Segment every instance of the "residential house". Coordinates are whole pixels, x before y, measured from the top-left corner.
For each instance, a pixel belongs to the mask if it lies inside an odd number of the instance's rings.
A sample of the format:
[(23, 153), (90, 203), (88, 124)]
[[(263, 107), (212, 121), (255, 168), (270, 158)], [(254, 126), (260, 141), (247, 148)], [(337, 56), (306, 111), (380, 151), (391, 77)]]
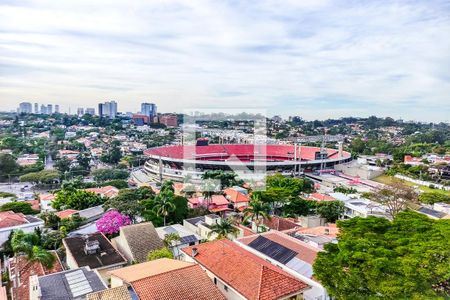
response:
[(46, 275), (32, 275), (29, 280), (30, 282), (29, 288), (30, 300), (59, 300), (63, 299), (68, 300), (83, 300), (87, 299), (87, 295), (93, 292), (97, 292), (107, 289), (107, 286), (101, 278), (100, 274), (95, 270), (91, 270), (88, 266), (76, 269), (63, 271)]
[(75, 160), (80, 153), (79, 151), (69, 150), (59, 150), (59, 157), (62, 158), (67, 158), (69, 160)]
[(200, 243), (201, 237), (194, 232), (183, 226), (179, 224), (175, 224), (167, 226), (155, 228), (160, 239), (164, 240), (167, 234), (177, 234), (180, 238), (180, 240), (172, 242), (172, 246), (171, 244), (170, 247), (175, 257), (179, 257), (181, 253), (180, 250), (185, 247), (195, 245)]
[(326, 226), (322, 226), (307, 228), (301, 228), (284, 231), (287, 234), (297, 239), (306, 243), (319, 249), (324, 249), (324, 245), (328, 243), (337, 243), (337, 237), (339, 230), (335, 224), (329, 224)]
[(28, 261), (25, 255), (18, 256), (8, 259), (6, 263), (7, 264), (8, 274), (12, 284), (10, 292), (11, 292), (11, 298), (14, 300), (30, 300), (30, 293), (29, 289), (30, 283), (30, 277), (33, 275), (42, 276), (54, 273), (63, 271), (63, 267), (55, 251), (51, 253), (55, 256), (55, 261), (51, 269), (45, 267), (38, 261)]
[(311, 289), (304, 292), (303, 299), (314, 300), (320, 300), (329, 299), (325, 288), (319, 283), (313, 279), (313, 265), (318, 253), (322, 250), (290, 236), (284, 233), (276, 231), (272, 231), (238, 239), (238, 244), (246, 249), (285, 271), (311, 286)]
[(109, 271), (120, 268), (127, 264), (127, 260), (123, 257), (121, 253), (116, 250), (108, 239), (101, 233), (95, 233), (90, 235), (70, 237), (63, 239), (63, 244), (66, 250), (66, 261), (70, 269), (74, 269), (87, 266), (98, 271), (103, 279), (107, 282), (109, 278), (108, 270)]
[(70, 218), (73, 215), (79, 212), (78, 210), (68, 209), (65, 210), (56, 212), (55, 211), (55, 215), (59, 217), (61, 220), (64, 219)]
[(210, 199), (208, 199), (202, 196), (198, 197), (189, 198), (188, 201), (188, 206), (191, 208), (196, 208), (202, 206), (208, 208), (209, 211), (214, 213), (221, 212), (230, 211), (229, 206), (228, 208), (229, 202), (223, 195), (212, 195)]
[(272, 217), (263, 219), (263, 225), (267, 227), (272, 230), (282, 231), (285, 230), (292, 229), (300, 227), (300, 225), (296, 223), (295, 219), (289, 218), (285, 218), (277, 216), (270, 216)]
[(53, 202), (56, 196), (54, 194), (50, 194), (49, 193), (45, 194), (40, 194), (39, 196), (40, 206), (41, 212), (52, 212), (56, 210), (52, 207), (52, 202)]
[(305, 198), (307, 200), (319, 202), (335, 201), (338, 200), (329, 195), (318, 193), (313, 193), (311, 194)]
[(146, 262), (148, 253), (151, 251), (163, 248), (165, 246), (151, 222), (146, 222), (144, 223), (134, 224), (121, 227), (120, 229), (119, 236), (112, 239), (112, 243), (125, 257), (129, 263), (137, 262), (136, 263)]
[(37, 228), (42, 228), (44, 225), (44, 221), (41, 219), (34, 216), (29, 215), (25, 215), (21, 213), (16, 213), (12, 211), (5, 211), (0, 213), (0, 246), (4, 244), (8, 239), (11, 232), (15, 230), (22, 230), (26, 233), (32, 233)]
[[(192, 218), (183, 220), (183, 226), (192, 232), (200, 236), (202, 240), (213, 240), (217, 238), (217, 234), (213, 233), (211, 227), (215, 225), (220, 223), (222, 219), (219, 215), (210, 214), (209, 215)], [(243, 226), (236, 225), (235, 227), (238, 229), (237, 237), (241, 237), (245, 236), (250, 229)], [(229, 238), (233, 238), (235, 237), (230, 235)]]
[(94, 193), (102, 197), (103, 198), (111, 198), (116, 197), (119, 193), (119, 189), (113, 186), (103, 186), (105, 187), (93, 188), (89, 188), (85, 189), (85, 191)]
[(82, 210), (79, 211), (78, 214), (81, 218), (85, 219), (86, 222), (91, 222), (95, 221), (99, 219), (103, 216), (104, 212), (103, 206), (102, 205), (98, 205), (100, 206), (97, 206), (89, 208)]
[(125, 285), (131, 287), (136, 295), (135, 299), (146, 300), (170, 300), (199, 299), (209, 300), (210, 299), (226, 299), (211, 281), (205, 272), (201, 267), (194, 263), (177, 260), (163, 258), (147, 262), (130, 266), (117, 270), (111, 272), (111, 287), (116, 287)]
[(237, 187), (231, 187), (233, 188), (228, 188), (224, 190), (225, 197), (232, 205), (234, 209), (241, 211), (246, 208), (249, 204), (250, 198), (246, 189)]
[(182, 249), (183, 254), (182, 258), (188, 262), (196, 262), (205, 270), (207, 274), (227, 299), (247, 299), (251, 300), (262, 299), (302, 299), (304, 292), (311, 287), (305, 282), (284, 271), (256, 255), (246, 250), (230, 240), (222, 239), (193, 246)]
[(28, 166), (33, 165), (39, 162), (40, 160), (38, 154), (25, 154), (17, 158), (17, 164), (21, 166)]

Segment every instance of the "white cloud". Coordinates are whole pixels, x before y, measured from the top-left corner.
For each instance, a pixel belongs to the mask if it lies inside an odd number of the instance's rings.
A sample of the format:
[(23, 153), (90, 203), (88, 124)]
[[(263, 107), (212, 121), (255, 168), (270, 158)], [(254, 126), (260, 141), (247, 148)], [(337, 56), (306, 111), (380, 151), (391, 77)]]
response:
[(445, 2), (428, 1), (384, 3), (361, 1), (337, 5), (334, 1), (257, 1), (253, 2), (165, 1), (132, 1), (130, 5), (120, 1), (26, 1), (18, 5), (0, 5), (0, 101), (2, 109), (14, 109), (21, 100), (60, 103), (64, 107), (92, 106), (97, 102), (116, 98), (122, 111), (136, 111), (143, 100), (156, 102), (162, 111), (177, 111), (193, 107), (265, 107), (274, 113), (299, 114), (306, 118), (320, 118), (341, 116), (378, 114), (415, 119), (449, 120), (450, 68), (450, 41), (447, 37), (450, 31), (449, 6)]

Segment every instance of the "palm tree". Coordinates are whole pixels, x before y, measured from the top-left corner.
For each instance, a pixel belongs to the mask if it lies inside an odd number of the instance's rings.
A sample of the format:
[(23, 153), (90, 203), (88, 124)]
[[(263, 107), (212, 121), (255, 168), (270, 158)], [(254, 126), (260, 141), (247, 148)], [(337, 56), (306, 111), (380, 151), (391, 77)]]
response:
[(174, 246), (174, 242), (177, 242), (181, 240), (181, 238), (178, 233), (174, 232), (166, 235), (165, 236), (163, 240), (163, 242), (167, 248), (171, 249), (171, 251)]
[(212, 236), (213, 234), (217, 234), (217, 239), (219, 239), (228, 238), (230, 235), (236, 238), (239, 231), (234, 225), (232, 220), (229, 218), (220, 219), (222, 220), (218, 222), (218, 223), (211, 226), (211, 230), (208, 234), (208, 238)]
[(169, 213), (174, 211), (176, 208), (175, 204), (173, 203), (174, 195), (170, 190), (164, 190), (166, 191), (161, 191), (159, 195), (155, 198), (155, 205), (153, 209), (154, 212), (159, 216), (163, 216), (164, 224), (165, 227), (166, 225), (166, 218), (169, 214)]
[(258, 229), (260, 224), (261, 219), (270, 219), (270, 206), (258, 199), (260, 198), (254, 194), (253, 199), (249, 202), (249, 206), (248, 207), (244, 209), (244, 216), (245, 214), (244, 220), (252, 220), (257, 226)]

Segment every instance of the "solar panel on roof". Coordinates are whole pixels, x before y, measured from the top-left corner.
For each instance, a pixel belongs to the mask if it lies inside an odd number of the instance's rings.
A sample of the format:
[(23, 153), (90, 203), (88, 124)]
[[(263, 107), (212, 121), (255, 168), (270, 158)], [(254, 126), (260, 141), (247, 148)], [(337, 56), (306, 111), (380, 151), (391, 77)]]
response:
[(180, 243), (183, 244), (189, 243), (193, 242), (197, 242), (199, 240), (194, 236), (196, 235), (190, 235), (182, 237), (181, 236)]
[(248, 246), (270, 257), (283, 264), (285, 264), (295, 257), (298, 253), (290, 249), (268, 239), (262, 236), (258, 236), (256, 239), (251, 242)]
[(74, 298), (77, 297), (88, 294), (88, 293), (93, 292), (93, 290), (89, 283), (89, 282), (86, 277), (82, 270), (79, 270), (65, 274), (65, 277), (68, 283), (69, 287), (70, 290)]

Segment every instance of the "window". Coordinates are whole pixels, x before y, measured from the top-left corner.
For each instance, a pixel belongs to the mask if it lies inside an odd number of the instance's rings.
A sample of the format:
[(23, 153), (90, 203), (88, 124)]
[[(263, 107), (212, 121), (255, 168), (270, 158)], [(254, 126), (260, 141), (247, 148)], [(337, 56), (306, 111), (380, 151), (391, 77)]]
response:
[(214, 277), (214, 284), (217, 285), (217, 278)]

